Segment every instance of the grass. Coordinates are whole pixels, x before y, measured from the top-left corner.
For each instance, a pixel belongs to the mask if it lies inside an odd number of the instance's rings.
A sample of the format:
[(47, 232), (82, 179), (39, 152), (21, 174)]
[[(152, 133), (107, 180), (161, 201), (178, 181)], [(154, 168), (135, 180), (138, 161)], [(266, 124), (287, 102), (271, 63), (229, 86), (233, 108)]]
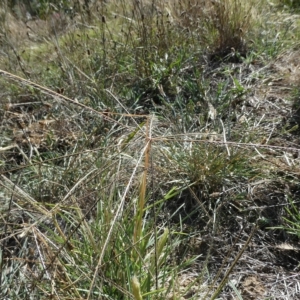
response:
[[(245, 269), (244, 255), (264, 262), (253, 245), (272, 250), (280, 243), (298, 244), (299, 238), (298, 194), (299, 190), (298, 127), (297, 102), (297, 66), (292, 56), (297, 54), (298, 35), (289, 29), (299, 29), (298, 16), (275, 1), (273, 7), (266, 1), (185, 1), (121, 1), (72, 2), (74, 10), (68, 11), (68, 2), (46, 1), (38, 8), (1, 5), (2, 38), (0, 64), (1, 80), (0, 186), (1, 216), (0, 236), (1, 244), (0, 275), (1, 297), (15, 299), (173, 299), (216, 299), (234, 297), (247, 299), (249, 291), (239, 272)], [(273, 288), (252, 296), (261, 299), (285, 293), (296, 296), (296, 290), (272, 283)], [(281, 256), (287, 271), (296, 271), (299, 265), (283, 252)], [(26, 9), (31, 11), (33, 19), (27, 20), (25, 29)], [(267, 249), (269, 257), (275, 256)]]

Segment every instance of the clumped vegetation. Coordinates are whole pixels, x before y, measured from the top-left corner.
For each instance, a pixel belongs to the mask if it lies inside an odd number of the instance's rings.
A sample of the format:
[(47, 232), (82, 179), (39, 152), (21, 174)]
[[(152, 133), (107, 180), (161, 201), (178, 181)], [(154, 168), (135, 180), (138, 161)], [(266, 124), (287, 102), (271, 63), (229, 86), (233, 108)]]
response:
[(297, 299), (299, 277), (299, 103), (299, 18), (296, 1), (188, 0), (163, 1), (157, 0), (86, 1), (76, 0), (39, 0), (33, 1), (5, 1), (0, 6), (1, 37), (0, 68), (1, 103), (0, 114), (0, 294), (3, 299), (281, 299)]

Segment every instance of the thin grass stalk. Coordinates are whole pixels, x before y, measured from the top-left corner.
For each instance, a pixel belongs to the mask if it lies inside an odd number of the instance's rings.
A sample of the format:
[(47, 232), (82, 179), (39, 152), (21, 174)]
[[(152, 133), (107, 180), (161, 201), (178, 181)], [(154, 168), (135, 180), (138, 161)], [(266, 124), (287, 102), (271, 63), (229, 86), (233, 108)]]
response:
[(57, 97), (70, 103), (75, 105), (92, 112), (103, 117), (106, 121), (111, 121), (109, 122), (115, 123), (123, 127), (127, 126), (125, 125), (124, 125), (115, 120), (108, 116), (106, 115), (109, 113), (98, 111), (77, 101), (70, 98), (41, 85), (13, 74), (0, 69), (0, 75), (3, 75), (11, 79), (16, 82), (29, 86), (42, 92), (43, 93), (52, 97)]
[[(154, 228), (154, 233), (155, 237), (154, 242), (155, 247), (154, 251), (155, 251), (154, 255), (155, 271), (155, 275), (156, 281), (155, 279), (156, 290), (158, 290), (158, 254), (159, 252), (157, 250), (158, 246), (157, 245), (157, 228), (156, 223), (157, 225), (157, 220), (156, 215), (157, 217), (156, 210), (156, 204), (154, 204), (153, 207)], [(152, 152), (150, 157), (151, 161), (151, 170), (152, 174), (151, 178), (152, 194), (154, 191), (154, 183), (153, 172), (154, 168), (153, 165), (153, 161)], [(151, 136), (151, 131), (150, 133), (150, 138)], [(153, 121), (153, 118), (152, 119)]]
[[(98, 201), (97, 199), (85, 214), (81, 220), (80, 219), (78, 223), (75, 227), (68, 235), (65, 242), (62, 243), (62, 244), (57, 250), (55, 254), (51, 256), (52, 258), (48, 264), (45, 269), (43, 269), (37, 279), (35, 280), (30, 289), (30, 292), (33, 293), (33, 292), (36, 287), (38, 282), (41, 281), (47, 270), (51, 267), (58, 257), (59, 255), (66, 246), (68, 242), (81, 225), (82, 223), (94, 208), (97, 205)], [(32, 228), (32, 226), (29, 227)]]
[[(84, 216), (80, 207), (76, 201), (77, 200), (73, 199), (74, 206), (76, 209), (76, 210), (78, 217), (79, 220), (83, 220), (82, 225), (82, 230), (84, 231), (85, 235), (88, 239), (90, 243), (91, 244), (94, 251), (97, 252), (98, 250), (96, 242), (94, 237), (91, 231), (90, 227), (87, 222), (85, 217)], [(70, 245), (71, 247), (71, 244)]]
[(66, 245), (67, 249), (74, 249), (74, 247), (67, 238), (60, 227), (60, 226), (57, 221), (56, 219), (56, 215), (54, 214), (53, 213), (52, 218), (53, 222), (59, 234), (63, 240), (63, 243)]
[(11, 191), (11, 192), (19, 197), (23, 196), (22, 197), (25, 201), (31, 205), (36, 209), (44, 216), (50, 217), (49, 212), (49, 211), (43, 208), (43, 206), (29, 195), (23, 190), (6, 177), (7, 176), (1, 175), (0, 177), (1, 177), (6, 184), (5, 186), (0, 180), (0, 186), (2, 186), (6, 189)]
[[(54, 279), (54, 275), (64, 278), (64, 284), (68, 286), (69, 288), (71, 287), (75, 287), (71, 290), (76, 294), (76, 298), (80, 298), (80, 295), (71, 279), (69, 275), (65, 270), (66, 270), (64, 263), (62, 263), (58, 257), (52, 250), (49, 246), (49, 244), (45, 239), (42, 233), (37, 229), (32, 227), (32, 231), (38, 251), (43, 271), (49, 281), (54, 282), (55, 278)], [(48, 264), (48, 267), (46, 264), (46, 257), (43, 257), (43, 256), (42, 252), (43, 248), (49, 258), (54, 257), (55, 259)], [(59, 271), (48, 273), (49, 267), (53, 267), (54, 261), (58, 267)], [(36, 280), (37, 284), (35, 285), (43, 291), (43, 287), (39, 286), (39, 283), (43, 284), (41, 278), (40, 280)], [(68, 244), (70, 239), (66, 237), (66, 240), (64, 244)], [(56, 290), (54, 290), (54, 292), (58, 297)], [(40, 243), (44, 246), (45, 247), (41, 247)], [(66, 247), (67, 249), (68, 251), (68, 247)]]
[(239, 233), (234, 242), (230, 248), (220, 267), (215, 277), (214, 276), (214, 280), (211, 285), (214, 286), (215, 286), (216, 282), (220, 276), (222, 271), (223, 271), (223, 269), (228, 260), (230, 255), (232, 252), (234, 247), (237, 243), (240, 238), (243, 231), (243, 228), (242, 228)]
[(91, 298), (92, 292), (93, 289), (95, 284), (96, 278), (98, 275), (100, 267), (101, 267), (105, 252), (110, 240), (115, 226), (118, 218), (120, 217), (121, 211), (123, 209), (126, 197), (133, 180), (136, 174), (141, 161), (147, 151), (148, 148), (150, 143), (150, 139), (143, 149), (134, 169), (127, 185), (118, 207), (111, 225), (109, 230), (107, 234), (107, 237), (103, 245), (101, 253), (93, 275), (93, 277), (88, 294), (87, 299), (88, 300)]
[(139, 241), (141, 237), (142, 225), (142, 220), (145, 204), (146, 193), (147, 181), (147, 177), (149, 165), (149, 156), (151, 145), (151, 143), (149, 139), (149, 118), (147, 118), (146, 127), (146, 137), (147, 147), (145, 152), (144, 165), (144, 169), (140, 186), (139, 199), (138, 204), (137, 217), (134, 230), (134, 244), (136, 244), (138, 240)]
[(151, 258), (151, 265), (150, 267), (152, 271), (155, 267), (157, 270), (158, 265), (158, 261), (160, 257), (163, 252), (165, 246), (168, 240), (169, 236), (169, 230), (168, 228), (164, 228), (164, 231), (157, 243), (156, 251), (153, 261)]
[[(94, 169), (88, 173), (76, 183), (63, 199), (54, 206), (50, 211), (46, 211), (44, 212), (42, 217), (32, 224), (26, 229), (24, 231), (21, 235), (21, 237), (26, 235), (29, 230), (33, 227), (45, 220), (48, 217), (52, 217), (52, 215), (56, 213), (57, 209), (58, 211), (60, 207), (65, 200), (75, 191), (78, 186), (82, 185), (86, 178), (96, 171), (96, 169)], [(39, 209), (39, 206), (36, 205), (37, 209)], [(34, 200), (37, 204), (38, 202)]]
[[(241, 250), (238, 254), (223, 278), (217, 289), (210, 299), (211, 300), (213, 300), (217, 298), (220, 293), (227, 282), (230, 274), (235, 266), (246, 249), (250, 242), (254, 234), (258, 228), (258, 225), (255, 225), (252, 230), (245, 244)], [(207, 292), (204, 298), (205, 299), (206, 299), (208, 292)]]

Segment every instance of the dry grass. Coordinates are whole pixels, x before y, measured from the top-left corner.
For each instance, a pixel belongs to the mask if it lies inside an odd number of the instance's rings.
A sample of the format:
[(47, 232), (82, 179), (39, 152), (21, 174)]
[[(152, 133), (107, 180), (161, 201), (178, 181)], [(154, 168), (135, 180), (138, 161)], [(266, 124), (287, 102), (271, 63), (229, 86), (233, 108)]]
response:
[(299, 180), (300, 172), (298, 126), (298, 84), (297, 35), (290, 32), (299, 28), (298, 17), (277, 6), (252, 1), (246, 4), (237, 0), (213, 1), (95, 1), (84, 7), (83, 2), (70, 13), (52, 8), (41, 19), (24, 22), (24, 13), (16, 17), (5, 4), (1, 6), (2, 38), (0, 66), (1, 72), (2, 104), (0, 112), (0, 180), (1, 296), (14, 298), (95, 299), (216, 299), (222, 298), (293, 299), (298, 295), (299, 267), (298, 251), (299, 235)]

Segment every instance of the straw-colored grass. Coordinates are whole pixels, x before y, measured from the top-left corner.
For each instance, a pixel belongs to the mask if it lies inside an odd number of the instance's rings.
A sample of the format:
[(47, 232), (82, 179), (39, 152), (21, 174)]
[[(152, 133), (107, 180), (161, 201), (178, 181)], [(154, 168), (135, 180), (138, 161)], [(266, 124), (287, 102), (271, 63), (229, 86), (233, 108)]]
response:
[[(299, 192), (298, 123), (298, 64), (297, 59), (299, 19), (291, 7), (294, 3), (231, 0), (217, 1), (188, 0), (164, 1), (147, 0), (141, 1), (49, 1), (41, 1), (41, 6), (6, 3), (0, 4), (1, 41), (0, 52), (1, 95), (0, 126), (0, 293), (2, 299), (190, 299), (250, 298), (264, 299), (284, 294), (296, 298), (299, 263), (295, 258), (299, 236), (298, 196)], [(277, 245), (290, 244), (291, 255)], [(266, 269), (266, 261), (273, 266), (272, 270)], [(256, 289), (249, 289), (249, 279)]]

